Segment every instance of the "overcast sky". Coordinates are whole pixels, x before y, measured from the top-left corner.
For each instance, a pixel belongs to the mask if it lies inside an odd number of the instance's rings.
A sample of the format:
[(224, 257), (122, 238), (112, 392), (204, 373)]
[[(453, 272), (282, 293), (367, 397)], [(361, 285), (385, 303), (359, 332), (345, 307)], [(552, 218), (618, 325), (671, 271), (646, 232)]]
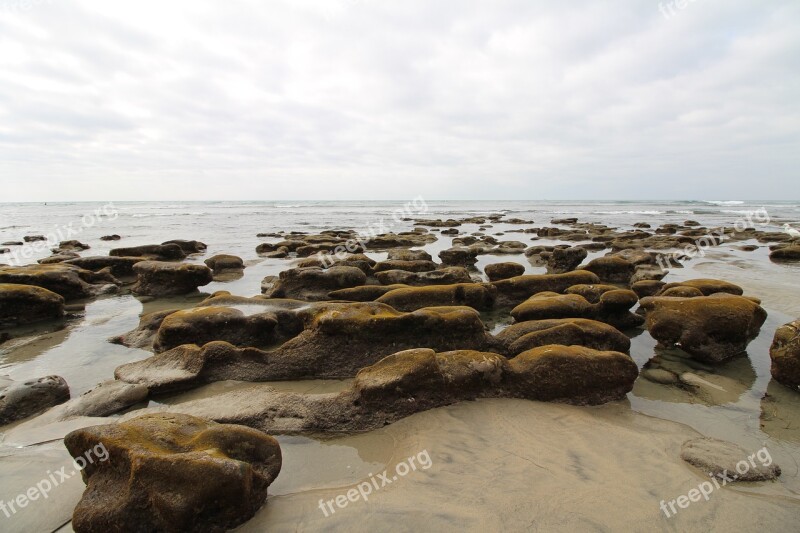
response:
[(662, 14), (657, 0), (598, 1), (474, 0), (230, 0), (218, 1), (0, 0), (0, 201), (145, 200), (407, 199), (420, 195), (432, 199), (799, 199), (800, 187), (800, 1), (775, 1), (695, 0)]

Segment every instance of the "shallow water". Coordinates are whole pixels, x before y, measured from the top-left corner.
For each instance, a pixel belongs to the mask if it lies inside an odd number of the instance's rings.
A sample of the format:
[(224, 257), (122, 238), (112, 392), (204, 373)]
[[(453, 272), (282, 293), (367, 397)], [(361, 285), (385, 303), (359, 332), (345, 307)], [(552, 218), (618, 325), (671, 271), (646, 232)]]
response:
[[(671, 271), (666, 282), (701, 277), (721, 278), (743, 286), (747, 295), (760, 297), (770, 316), (744, 357), (717, 368), (704, 368), (674, 352), (655, 349), (655, 341), (645, 332), (633, 336), (631, 354), (640, 368), (657, 354), (671, 369), (691, 371), (708, 384), (695, 391), (652, 383), (640, 377), (626, 401), (590, 408), (498, 399), (467, 402), (418, 414), (376, 431), (343, 437), (280, 436), (285, 466), (270, 490), (269, 502), (241, 531), (390, 530), (496, 530), (699, 531), (713, 528), (794, 530), (800, 511), (800, 396), (770, 380), (768, 349), (776, 327), (800, 316), (799, 266), (769, 262), (765, 245), (753, 252), (740, 251), (740, 242), (721, 245)], [(189, 259), (196, 262), (221, 252), (241, 255), (248, 265), (242, 278), (203, 286), (205, 294), (221, 290), (244, 296), (258, 295), (262, 278), (288, 268), (294, 261), (258, 258), (254, 250), (258, 243), (279, 240), (256, 238), (257, 232), (367, 227), (382, 218), (393, 223), (393, 231), (409, 230), (411, 223), (392, 221), (392, 211), (403, 203), (290, 204), (300, 207), (281, 207), (268, 203), (220, 204), (116, 204), (120, 215), (74, 237), (94, 247), (81, 255), (105, 255), (110, 248), (160, 242), (174, 238), (199, 239), (209, 244), (206, 254)], [(66, 377), (74, 396), (111, 377), (116, 366), (150, 356), (149, 352), (108, 343), (109, 338), (134, 329), (142, 312), (195, 306), (200, 296), (150, 301), (123, 294), (103, 296), (72, 312), (59, 328), (34, 328), (0, 346), (0, 372), (22, 380), (55, 373)], [(744, 211), (761, 208), (762, 204), (662, 203), (537, 204), (514, 202), (486, 206), (475, 203), (431, 203), (422, 218), (458, 217), (504, 211), (515, 217), (535, 219), (536, 226), (548, 225), (552, 216), (573, 216), (624, 228), (641, 221), (654, 224), (695, 219), (706, 225), (734, 224)], [(729, 486), (667, 519), (658, 504), (686, 493), (707, 477), (678, 458), (681, 443), (699, 434), (733, 441), (754, 452), (765, 445), (784, 472), (777, 482)], [(8, 501), (70, 459), (57, 439), (80, 425), (103, 423), (105, 419), (86, 419), (52, 427), (37, 427), (34, 420), (5, 427), (0, 453), (0, 500)], [(34, 502), (9, 518), (0, 514), (1, 531), (50, 531), (66, 523), (83, 486), (76, 477), (53, 490), (46, 502)], [(327, 518), (318, 505), (424, 451), (429, 452), (431, 467), (415, 471)], [(161, 404), (175, 404), (235, 389), (265, 386), (313, 394), (342, 390), (347, 381), (310, 381), (262, 384), (223, 382), (157, 400)], [(42, 206), (0, 206), (0, 242), (49, 231), (50, 226), (40, 226)], [(48, 224), (64, 224), (92, 206), (61, 204), (48, 207)], [(540, 244), (556, 242), (508, 231), (531, 226), (493, 223), (487, 234), (505, 233), (500, 239)], [(769, 203), (773, 231), (784, 221), (796, 223), (800, 217), (797, 205)], [(478, 269), (492, 262), (517, 261), (530, 273), (544, 273), (520, 254), (479, 256)], [(486, 325), (496, 333), (511, 322), (507, 314), (484, 314)], [(433, 255), (450, 246), (450, 239), (441, 235), (439, 241), (424, 248)], [(123, 235), (122, 241), (104, 243), (97, 239), (108, 232)], [(463, 225), (461, 232), (478, 231), (478, 225)], [(386, 254), (369, 252), (378, 261)]]

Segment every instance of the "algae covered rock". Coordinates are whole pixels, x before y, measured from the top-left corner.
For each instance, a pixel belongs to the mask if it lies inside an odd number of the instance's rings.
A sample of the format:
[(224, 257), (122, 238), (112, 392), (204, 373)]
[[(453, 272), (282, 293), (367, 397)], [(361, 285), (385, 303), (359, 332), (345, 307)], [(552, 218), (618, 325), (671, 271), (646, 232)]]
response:
[(484, 269), (487, 276), (490, 281), (497, 281), (523, 275), (525, 271), (525, 267), (519, 263), (509, 262), (504, 262), (500, 263), (488, 264)]
[(665, 346), (678, 346), (697, 360), (710, 363), (720, 363), (743, 353), (750, 341), (756, 337), (767, 316), (766, 311), (750, 299), (740, 296), (723, 293), (716, 293), (710, 296), (702, 296), (689, 298), (671, 297), (646, 297), (639, 302), (646, 313), (646, 326), (652, 337)]
[(148, 259), (161, 261), (178, 260), (184, 259), (187, 254), (180, 245), (174, 243), (158, 245), (144, 245), (132, 247), (117, 248), (110, 250), (109, 255), (116, 257), (143, 257)]
[[(247, 427), (217, 424), (187, 415), (165, 413), (140, 416), (126, 422), (89, 427), (68, 433), (63, 442), (74, 459), (82, 458), (86, 465), (82, 472), (87, 487), (73, 514), (71, 527), (78, 533), (90, 533), (114, 531), (193, 531), (222, 532), (247, 521), (266, 501), (268, 487), (280, 472), (282, 462), (280, 446), (274, 438)], [(86, 461), (90, 451), (93, 462)]]
[(244, 263), (241, 257), (227, 254), (219, 254), (205, 260), (204, 262), (215, 274), (227, 271), (240, 271), (244, 269)]
[(367, 276), (361, 269), (351, 266), (334, 266), (327, 269), (312, 267), (290, 269), (280, 273), (278, 282), (274, 284), (271, 290), (265, 294), (274, 298), (287, 298), (312, 301), (328, 299), (328, 292), (364, 285), (367, 280)]
[(0, 283), (0, 327), (21, 325), (40, 321), (61, 318), (64, 314), (64, 298), (58, 294), (46, 289), (37, 286)]
[(796, 391), (800, 391), (800, 320), (796, 320), (777, 329), (770, 349), (771, 365), (771, 374), (776, 381)]
[(462, 283), (458, 284), (400, 288), (391, 291), (379, 297), (376, 301), (390, 306), (400, 311), (411, 311), (427, 307), (450, 306), (467, 306), (479, 310), (490, 309), (494, 303), (496, 290), (493, 286), (486, 284)]
[(523, 275), (491, 283), (497, 288), (498, 296), (498, 304), (505, 305), (516, 305), (524, 301), (533, 295), (542, 292), (551, 292), (560, 293), (572, 286), (582, 284), (598, 284), (601, 280), (593, 273), (582, 270), (578, 270), (561, 274), (529, 275)]
[(504, 345), (509, 354), (514, 355), (538, 347), (552, 344), (565, 345), (579, 345), (602, 351), (614, 351), (628, 353), (631, 343), (628, 337), (612, 326), (605, 323), (593, 320), (578, 318), (558, 319), (526, 321), (511, 325), (495, 336)]
[(30, 285), (42, 287), (60, 295), (66, 300), (86, 298), (111, 290), (116, 290), (117, 281), (109, 273), (98, 273), (62, 263), (44, 265), (31, 265), (16, 267), (0, 267), (0, 283)]
[(204, 265), (153, 261), (143, 261), (135, 264), (133, 268), (137, 275), (137, 282), (131, 289), (133, 293), (138, 295), (159, 296), (178, 295), (185, 294), (195, 291), (199, 287), (209, 284), (213, 279), (212, 271)]
[(392, 270), (377, 272), (375, 275), (376, 279), (383, 285), (399, 285), (418, 286), (441, 285), (464, 283), (470, 283), (472, 280), (467, 270), (462, 267), (446, 267), (437, 270), (422, 272), (410, 272), (402, 270)]
[(274, 314), (267, 312), (244, 313), (241, 309), (219, 306), (210, 306), (177, 311), (166, 316), (161, 323), (154, 340), (153, 347), (156, 352), (165, 351), (183, 344), (195, 344), (202, 345), (215, 340), (225, 341), (237, 346), (254, 347), (265, 347), (276, 341), (275, 330), (278, 322)]

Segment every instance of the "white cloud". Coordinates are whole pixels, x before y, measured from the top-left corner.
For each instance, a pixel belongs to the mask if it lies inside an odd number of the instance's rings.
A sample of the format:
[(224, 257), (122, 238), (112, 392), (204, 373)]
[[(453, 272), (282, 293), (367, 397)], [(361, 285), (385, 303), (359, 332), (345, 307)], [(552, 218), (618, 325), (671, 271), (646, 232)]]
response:
[(796, 198), (800, 152), (800, 33), (800, 6), (791, 0), (770, 2), (708, 0), (692, 3), (668, 20), (659, 13), (658, 2), (580, 1), (565, 3), (523, 0), (477, 1), (370, 0), (192, 1), (118, 3), (95, 0), (54, 0), (32, 3), (30, 10), (0, 9), (0, 201), (111, 199), (371, 199), (416, 196), (447, 199), (632, 198)]

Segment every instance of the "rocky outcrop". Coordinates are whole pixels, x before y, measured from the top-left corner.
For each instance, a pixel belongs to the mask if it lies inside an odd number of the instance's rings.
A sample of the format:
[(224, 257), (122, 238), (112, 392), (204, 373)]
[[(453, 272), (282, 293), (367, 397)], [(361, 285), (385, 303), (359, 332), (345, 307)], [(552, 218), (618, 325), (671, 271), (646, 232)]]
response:
[(525, 267), (519, 263), (509, 262), (504, 262), (500, 263), (488, 264), (484, 269), (484, 271), (490, 281), (497, 281), (511, 278), (523, 275), (525, 271)]
[(479, 310), (486, 310), (491, 308), (494, 302), (496, 289), (489, 284), (464, 283), (449, 285), (440, 285), (421, 287), (411, 287), (395, 289), (379, 297), (376, 301), (390, 306), (400, 311), (412, 311), (427, 307), (450, 306), (467, 306)]
[(491, 283), (497, 288), (498, 296), (498, 305), (506, 305), (510, 306), (517, 305), (535, 294), (542, 292), (552, 292), (561, 293), (573, 285), (586, 284), (597, 284), (601, 281), (595, 274), (587, 271), (579, 270), (561, 274), (533, 275), (525, 275), (498, 281)]
[(617, 289), (602, 293), (596, 303), (591, 303), (584, 297), (579, 294), (559, 294), (551, 292), (545, 292), (536, 294), (514, 308), (511, 313), (517, 322), (565, 318), (584, 318), (604, 322), (622, 330), (630, 329), (641, 325), (645, 321), (642, 317), (630, 312), (629, 309), (638, 302), (638, 298), (632, 291)]
[(183, 345), (145, 360), (119, 366), (114, 374), (117, 378), (130, 383), (141, 383), (155, 393), (192, 387), (205, 382), (224, 380), (259, 381), (352, 377), (359, 370), (398, 350), (422, 347), (429, 347), (442, 351), (457, 349), (492, 349), (496, 344), (473, 309), (462, 307), (439, 307), (403, 313), (380, 303), (331, 303), (303, 310), (303, 332), (269, 352), (252, 348), (237, 348), (226, 342), (213, 342), (203, 346)]
[(424, 272), (410, 272), (402, 270), (389, 270), (375, 273), (375, 278), (383, 285), (397, 285), (399, 284), (413, 286), (446, 285), (462, 283), (471, 283), (472, 280), (467, 270), (462, 267), (446, 267), (436, 270)]
[(614, 327), (599, 321), (577, 318), (558, 319), (527, 321), (511, 325), (496, 335), (496, 339), (504, 345), (508, 354), (515, 355), (531, 349), (552, 344), (556, 344), (565, 346), (578, 345), (602, 351), (613, 351), (627, 353), (630, 349), (630, 339)]
[(0, 426), (35, 415), (51, 407), (67, 401), (70, 397), (69, 387), (63, 377), (57, 376), (49, 376), (22, 382), (12, 380), (7, 377), (0, 377)]
[(462, 247), (454, 247), (449, 249), (440, 251), (438, 255), (441, 260), (443, 265), (450, 266), (470, 267), (477, 263), (478, 250), (472, 248)]
[(107, 292), (115, 291), (119, 282), (108, 273), (85, 270), (73, 265), (60, 263), (48, 265), (32, 265), (17, 267), (0, 267), (0, 283), (31, 285), (47, 289), (62, 296), (67, 300), (86, 298)]
[(770, 350), (771, 364), (771, 373), (773, 378), (780, 383), (796, 391), (800, 391), (800, 319), (782, 326), (776, 331)]
[(138, 277), (136, 283), (131, 289), (134, 294), (152, 296), (165, 296), (186, 294), (196, 291), (198, 287), (209, 284), (213, 279), (212, 271), (205, 265), (176, 263), (156, 261), (143, 261), (135, 264), (133, 268)]
[(13, 326), (32, 323), (40, 321), (61, 318), (64, 314), (64, 298), (51, 291), (37, 286), (0, 283), (0, 327)]
[(185, 258), (187, 254), (181, 246), (174, 243), (159, 245), (145, 245), (132, 247), (118, 248), (110, 250), (109, 255), (115, 257), (142, 257), (152, 260), (161, 261), (180, 260)]
[[(251, 428), (218, 424), (181, 414), (152, 414), (138, 417), (123, 423), (94, 426), (71, 432), (63, 440), (72, 457), (87, 463), (82, 472), (87, 487), (73, 514), (71, 527), (78, 533), (106, 533), (110, 531), (190, 531), (223, 532), (245, 522), (265, 503), (269, 486), (279, 473), (282, 465), (280, 446), (275, 439)], [(88, 452), (93, 452), (92, 462), (87, 461)]]
[(328, 299), (328, 294), (332, 291), (364, 285), (367, 281), (367, 275), (358, 268), (350, 266), (334, 266), (327, 269), (313, 267), (289, 269), (280, 273), (278, 282), (273, 285), (272, 289), (265, 294), (270, 297), (277, 298), (286, 298), (315, 301)]
[[(678, 288), (687, 288), (694, 289), (697, 291), (688, 291), (686, 292), (706, 296), (717, 293), (723, 293), (737, 295), (743, 295), (743, 289), (739, 286), (722, 280), (712, 279), (693, 279), (680, 282), (665, 284), (657, 295), (665, 295), (666, 292)], [(672, 291), (673, 295), (678, 295), (679, 291)]]
[(438, 352), (424, 347), (394, 353), (359, 371), (350, 387), (340, 393), (310, 395), (278, 392), (267, 388), (236, 391), (212, 398), (183, 403), (171, 409), (219, 421), (241, 423), (270, 433), (336, 432), (366, 431), (379, 428), (417, 412), (478, 398), (502, 397), (592, 405), (622, 399), (632, 388), (638, 373), (636, 363), (625, 353), (598, 351), (579, 346), (550, 345), (523, 352), (510, 361), (495, 353), (469, 350)]
[(269, 311), (244, 313), (241, 309), (219, 306), (204, 306), (174, 312), (164, 317), (156, 333), (153, 345), (154, 352), (162, 352), (183, 344), (197, 344), (202, 345), (215, 340), (224, 341), (237, 346), (266, 348), (276, 341), (275, 329), (278, 323), (276, 316)]
[(75, 258), (64, 261), (65, 264), (96, 272), (106, 269), (115, 277), (127, 277), (134, 276), (133, 265), (146, 259), (142, 257), (108, 256), (90, 256), (86, 257)]
[(678, 346), (697, 360), (710, 363), (720, 363), (743, 353), (750, 341), (756, 337), (767, 316), (766, 311), (750, 299), (740, 296), (723, 293), (717, 293), (710, 296), (702, 296), (690, 298), (670, 297), (648, 297), (641, 300), (640, 305), (646, 313), (646, 326), (652, 337), (665, 346)]

